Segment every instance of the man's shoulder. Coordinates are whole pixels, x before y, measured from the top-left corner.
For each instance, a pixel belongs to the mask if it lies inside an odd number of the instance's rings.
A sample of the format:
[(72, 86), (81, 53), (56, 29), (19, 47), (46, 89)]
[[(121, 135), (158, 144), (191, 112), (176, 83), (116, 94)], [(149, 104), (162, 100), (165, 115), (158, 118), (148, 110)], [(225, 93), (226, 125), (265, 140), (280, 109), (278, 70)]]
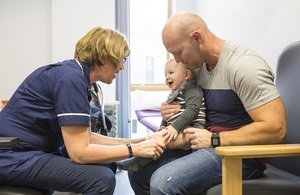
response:
[(251, 48), (239, 43), (237, 43), (230, 41), (225, 41), (223, 48), (223, 52), (221, 53), (226, 53), (226, 54), (230, 53), (232, 55), (230, 56), (235, 56), (239, 57), (244, 56), (260, 56), (252, 49)]

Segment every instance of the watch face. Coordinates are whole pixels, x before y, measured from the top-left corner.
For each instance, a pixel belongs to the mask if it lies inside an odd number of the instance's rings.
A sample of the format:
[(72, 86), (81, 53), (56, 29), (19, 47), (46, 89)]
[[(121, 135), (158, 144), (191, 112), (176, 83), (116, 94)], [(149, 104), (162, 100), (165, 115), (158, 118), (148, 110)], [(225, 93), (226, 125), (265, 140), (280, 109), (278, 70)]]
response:
[(213, 138), (212, 141), (212, 146), (219, 146), (219, 142), (217, 138)]
[(220, 138), (218, 133), (213, 133), (211, 139), (211, 145), (214, 147), (220, 146)]

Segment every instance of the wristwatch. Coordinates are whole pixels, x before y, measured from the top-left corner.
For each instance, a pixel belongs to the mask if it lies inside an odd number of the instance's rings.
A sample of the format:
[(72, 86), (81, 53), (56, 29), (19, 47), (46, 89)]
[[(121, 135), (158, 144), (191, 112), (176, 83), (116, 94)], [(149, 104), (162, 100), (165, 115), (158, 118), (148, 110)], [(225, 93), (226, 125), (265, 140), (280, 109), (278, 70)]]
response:
[(213, 133), (211, 137), (211, 144), (213, 148), (214, 146), (214, 148), (218, 146), (220, 146), (220, 136), (218, 132), (217, 133)]

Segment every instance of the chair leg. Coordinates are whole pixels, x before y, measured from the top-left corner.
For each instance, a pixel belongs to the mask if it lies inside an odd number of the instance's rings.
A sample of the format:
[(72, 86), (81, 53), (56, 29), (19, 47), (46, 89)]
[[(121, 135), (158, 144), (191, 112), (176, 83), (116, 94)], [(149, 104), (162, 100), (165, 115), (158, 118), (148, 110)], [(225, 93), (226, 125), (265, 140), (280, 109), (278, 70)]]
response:
[(242, 159), (240, 158), (227, 158), (223, 157), (222, 160), (222, 195), (241, 195), (242, 193)]

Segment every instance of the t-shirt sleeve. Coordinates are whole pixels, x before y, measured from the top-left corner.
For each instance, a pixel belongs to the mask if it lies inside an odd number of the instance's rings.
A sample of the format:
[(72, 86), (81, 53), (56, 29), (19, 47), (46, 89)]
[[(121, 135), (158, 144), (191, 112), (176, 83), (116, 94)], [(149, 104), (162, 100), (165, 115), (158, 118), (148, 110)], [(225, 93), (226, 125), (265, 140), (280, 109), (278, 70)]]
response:
[(253, 55), (245, 56), (239, 58), (234, 65), (230, 71), (233, 71), (227, 75), (234, 77), (229, 79), (231, 87), (238, 95), (242, 102), (246, 110), (247, 111), (251, 110), (271, 101), (279, 96), (279, 94), (275, 86), (274, 81), (274, 75), (271, 69), (265, 61), (261, 58), (257, 56)]
[(55, 87), (54, 92), (55, 108), (57, 113), (59, 125), (61, 126), (70, 125), (76, 125), (89, 126), (90, 122), (90, 106), (88, 98), (89, 89), (89, 85), (83, 75), (76, 72), (70, 72), (63, 76), (59, 81)]

